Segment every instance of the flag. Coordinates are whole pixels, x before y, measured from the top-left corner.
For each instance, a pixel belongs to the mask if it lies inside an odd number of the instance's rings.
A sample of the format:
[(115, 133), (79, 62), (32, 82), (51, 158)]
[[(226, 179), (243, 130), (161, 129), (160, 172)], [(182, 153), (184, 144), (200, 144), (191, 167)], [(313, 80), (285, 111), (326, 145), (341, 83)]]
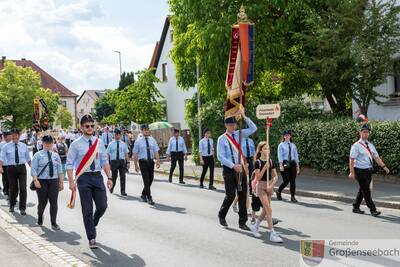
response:
[[(226, 79), (227, 101), (225, 111), (225, 118), (234, 116), (243, 107), (245, 107), (245, 98), (247, 86), (252, 84), (254, 80), (254, 24), (247, 22), (242, 22), (233, 26), (231, 30), (231, 43), (228, 67)], [(240, 95), (242, 95), (242, 99), (240, 102)]]

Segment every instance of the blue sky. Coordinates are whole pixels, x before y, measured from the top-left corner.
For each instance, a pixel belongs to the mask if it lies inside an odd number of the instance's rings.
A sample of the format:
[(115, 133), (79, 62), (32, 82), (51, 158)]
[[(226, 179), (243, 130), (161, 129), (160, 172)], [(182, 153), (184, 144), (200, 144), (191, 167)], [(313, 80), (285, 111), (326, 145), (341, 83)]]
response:
[(10, 59), (26, 58), (32, 60), (66, 86), (78, 94), (82, 93), (86, 89), (95, 89), (116, 88), (119, 78), (119, 70), (118, 55), (112, 51), (119, 49), (122, 53), (122, 66), (124, 71), (135, 71), (148, 67), (156, 41), (160, 38), (163, 24), (168, 13), (168, 6), (166, 0), (67, 0), (0, 0), (0, 54)]

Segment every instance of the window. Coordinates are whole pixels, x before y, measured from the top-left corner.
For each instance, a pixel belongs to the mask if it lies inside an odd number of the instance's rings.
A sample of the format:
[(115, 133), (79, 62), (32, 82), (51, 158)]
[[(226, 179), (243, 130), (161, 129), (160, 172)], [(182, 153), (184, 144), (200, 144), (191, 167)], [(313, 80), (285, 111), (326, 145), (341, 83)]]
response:
[(400, 61), (396, 61), (394, 64), (394, 93), (396, 94), (400, 94)]
[(67, 106), (67, 101), (63, 100), (61, 100), (61, 105), (66, 108)]
[(163, 63), (162, 66), (162, 81), (164, 82), (168, 81), (167, 70), (167, 63)]

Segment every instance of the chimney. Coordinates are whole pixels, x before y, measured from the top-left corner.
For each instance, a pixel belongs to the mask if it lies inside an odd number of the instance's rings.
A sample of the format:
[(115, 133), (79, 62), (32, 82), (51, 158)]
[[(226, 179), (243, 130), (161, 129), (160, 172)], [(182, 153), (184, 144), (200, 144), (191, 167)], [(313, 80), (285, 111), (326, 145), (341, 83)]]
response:
[(4, 62), (5, 62), (6, 58), (6, 56), (2, 56), (2, 57), (1, 61)]
[(27, 59), (25, 58), (21, 58), (22, 61), (25, 61)]

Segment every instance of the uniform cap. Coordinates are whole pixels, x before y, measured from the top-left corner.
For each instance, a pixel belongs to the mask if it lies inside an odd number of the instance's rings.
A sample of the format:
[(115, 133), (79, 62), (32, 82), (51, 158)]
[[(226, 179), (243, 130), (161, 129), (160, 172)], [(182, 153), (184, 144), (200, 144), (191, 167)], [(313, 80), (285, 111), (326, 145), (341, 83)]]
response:
[(140, 127), (141, 130), (145, 129), (149, 129), (149, 125), (147, 124), (142, 124)]
[(229, 118), (225, 118), (224, 123), (227, 124), (235, 124), (237, 121), (235, 117), (227, 117)]
[(12, 128), (10, 131), (11, 134), (15, 133), (17, 134), (21, 133), (20, 132), (18, 128)]
[(180, 130), (175, 128), (174, 131), (174, 133), (179, 133), (180, 131)]
[(292, 134), (290, 130), (284, 130), (282, 133), (283, 136), (287, 135), (291, 135)]
[(365, 130), (370, 131), (370, 128), (368, 124), (363, 124), (360, 129), (360, 132), (365, 131)]
[(46, 135), (42, 137), (42, 141), (45, 143), (53, 143), (53, 137), (50, 135)]
[(117, 129), (114, 129), (114, 134), (121, 134), (121, 130), (119, 128), (115, 128)]
[(205, 128), (203, 131), (203, 135), (204, 134), (210, 131), (210, 129), (209, 128)]

